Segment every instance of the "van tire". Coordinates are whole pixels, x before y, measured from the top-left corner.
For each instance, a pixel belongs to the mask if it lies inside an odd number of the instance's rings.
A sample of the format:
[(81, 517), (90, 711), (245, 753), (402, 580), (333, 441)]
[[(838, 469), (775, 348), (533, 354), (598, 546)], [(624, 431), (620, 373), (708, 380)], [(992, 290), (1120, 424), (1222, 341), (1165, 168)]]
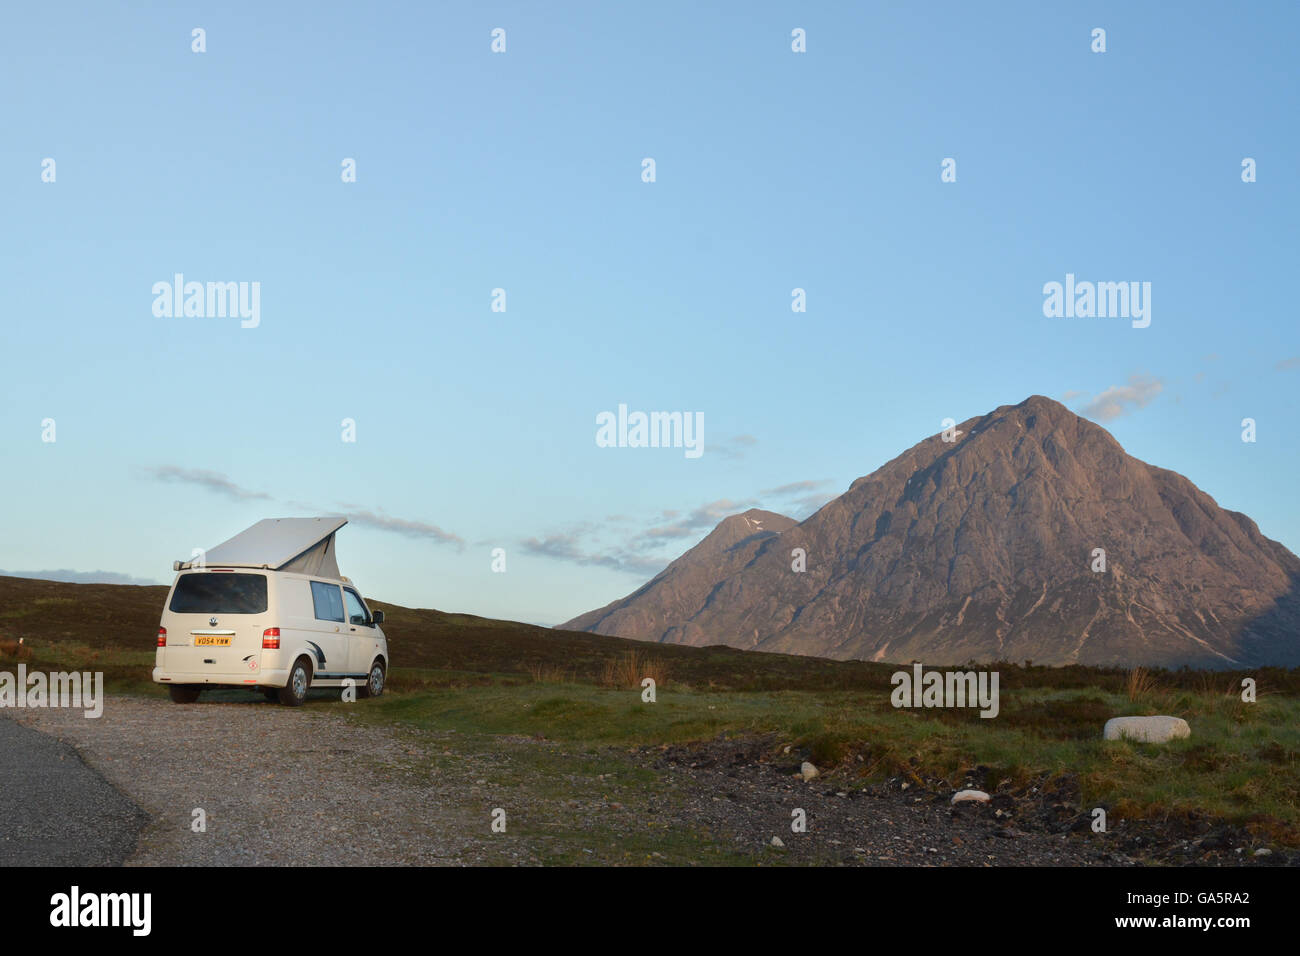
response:
[(307, 691), (311, 683), (311, 667), (306, 658), (299, 658), (294, 663), (290, 670), (286, 686), (277, 692), (278, 699), (281, 704), (288, 706), (302, 706), (306, 700)]
[(386, 677), (386, 669), (383, 660), (376, 660), (373, 664), (365, 682), (358, 689), (358, 696), (364, 698), (375, 698), (381, 696), (384, 689)]
[(169, 695), (172, 702), (180, 704), (190, 704), (196, 702), (200, 695), (200, 688), (190, 685), (169, 685)]

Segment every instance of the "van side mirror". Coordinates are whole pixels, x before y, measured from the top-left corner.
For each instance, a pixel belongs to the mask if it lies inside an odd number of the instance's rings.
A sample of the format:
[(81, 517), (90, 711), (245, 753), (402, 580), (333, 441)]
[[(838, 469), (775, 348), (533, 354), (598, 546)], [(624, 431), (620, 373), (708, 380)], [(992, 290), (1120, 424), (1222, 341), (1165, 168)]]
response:
[(382, 624), (384, 620), (384, 612), (381, 610), (376, 610), (372, 612), (373, 623), (376, 625)]

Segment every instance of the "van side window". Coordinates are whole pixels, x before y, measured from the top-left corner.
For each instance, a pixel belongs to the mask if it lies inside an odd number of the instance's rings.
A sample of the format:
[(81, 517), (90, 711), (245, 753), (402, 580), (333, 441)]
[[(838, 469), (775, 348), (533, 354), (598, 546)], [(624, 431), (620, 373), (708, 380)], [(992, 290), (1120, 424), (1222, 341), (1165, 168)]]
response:
[(344, 622), (343, 605), (339, 586), (313, 581), (311, 585), (315, 617), (319, 620), (338, 622)]
[(344, 596), (351, 625), (370, 625), (371, 619), (369, 614), (358, 594), (350, 589), (344, 588)]

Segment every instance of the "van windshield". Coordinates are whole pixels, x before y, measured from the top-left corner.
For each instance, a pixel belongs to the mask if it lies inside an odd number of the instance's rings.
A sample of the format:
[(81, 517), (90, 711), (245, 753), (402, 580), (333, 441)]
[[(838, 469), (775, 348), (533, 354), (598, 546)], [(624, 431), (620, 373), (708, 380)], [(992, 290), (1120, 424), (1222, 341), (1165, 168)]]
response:
[(268, 606), (267, 595), (267, 580), (265, 575), (246, 573), (199, 572), (182, 575), (176, 584), (170, 603), (170, 611), (177, 613), (231, 614), (252, 614), (265, 612)]

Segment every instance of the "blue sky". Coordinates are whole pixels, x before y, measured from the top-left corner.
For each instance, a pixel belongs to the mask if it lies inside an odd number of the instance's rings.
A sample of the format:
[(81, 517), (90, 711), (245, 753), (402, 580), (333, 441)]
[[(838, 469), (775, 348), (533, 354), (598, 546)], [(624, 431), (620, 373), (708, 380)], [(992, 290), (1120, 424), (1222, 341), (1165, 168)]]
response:
[[(1138, 458), (1182, 472), (1224, 506), (1250, 514), (1267, 535), (1300, 552), (1293, 425), (1300, 368), (1295, 285), (1300, 207), (1296, 5), (1018, 4), (400, 4), (47, 4), (12, 8), (0, 33), (0, 88), (4, 88), (3, 376), (0, 380), (0, 569), (101, 571), (168, 582), (172, 563), (267, 516), (344, 512), (355, 518), (340, 536), (341, 566), (371, 597), (552, 624), (629, 592), (729, 512), (754, 505), (800, 515), (940, 427), (1042, 393), (1100, 421)], [(1042, 286), (1069, 273), (1086, 280), (1151, 282), (1151, 326), (1136, 330), (1123, 318), (1045, 318)], [(595, 416), (623, 402), (632, 409), (703, 412), (705, 452), (596, 447)], [(195, 282), (260, 282), (260, 320), (154, 316), (152, 287), (178, 273)], [(491, 572), (492, 548), (506, 549), (507, 573)], [(1242, 158), (1256, 160), (1258, 182), (1242, 183)], [(1257, 442), (1240, 441), (1244, 417), (1257, 420)], [(956, 159), (957, 182), (939, 181), (944, 158)], [(806, 30), (807, 53), (791, 52), (792, 29)], [(791, 312), (793, 288), (806, 289), (807, 312)], [(341, 182), (343, 159), (356, 159), (357, 182)], [(506, 52), (490, 51), (492, 29), (506, 30)], [(193, 28), (206, 30), (206, 53), (191, 52)], [(1090, 51), (1095, 27), (1106, 29), (1106, 53)], [(356, 420), (356, 442), (341, 441), (342, 419)], [(490, 310), (494, 288), (506, 289), (506, 312)], [(643, 158), (655, 159), (656, 182), (642, 182)], [(56, 421), (56, 442), (42, 442), (42, 420)], [(43, 159), (55, 159), (56, 181), (42, 182)]]

